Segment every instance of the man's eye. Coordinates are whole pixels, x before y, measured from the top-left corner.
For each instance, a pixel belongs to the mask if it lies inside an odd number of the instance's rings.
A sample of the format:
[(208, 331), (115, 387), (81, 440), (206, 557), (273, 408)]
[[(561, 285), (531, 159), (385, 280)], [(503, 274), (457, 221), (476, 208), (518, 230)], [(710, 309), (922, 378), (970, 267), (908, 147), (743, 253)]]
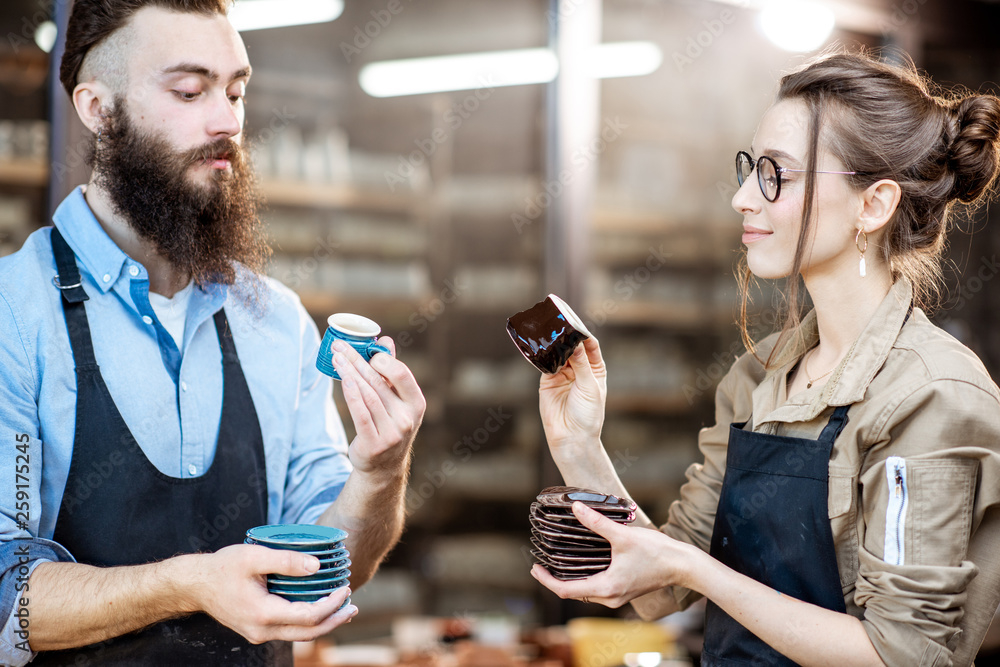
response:
[(200, 97), (200, 92), (174, 91), (173, 91), (178, 97), (186, 101), (191, 101), (195, 100), (199, 95)]

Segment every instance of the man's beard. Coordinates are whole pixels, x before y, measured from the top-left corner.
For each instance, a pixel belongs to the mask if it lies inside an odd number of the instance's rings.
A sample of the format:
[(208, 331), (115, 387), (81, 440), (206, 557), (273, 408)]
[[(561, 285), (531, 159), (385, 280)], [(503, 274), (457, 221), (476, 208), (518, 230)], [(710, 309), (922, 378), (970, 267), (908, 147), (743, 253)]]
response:
[[(95, 143), (89, 162), (95, 172), (95, 183), (107, 193), (116, 212), (125, 219), (134, 231), (174, 267), (190, 277), (200, 286), (212, 284), (236, 285), (238, 276), (251, 279), (238, 286), (245, 292), (244, 301), (256, 303), (260, 286), (256, 276), (264, 271), (270, 253), (257, 212), (260, 200), (246, 149), (228, 138), (192, 150), (176, 151), (162, 138), (143, 132), (134, 126), (123, 99), (119, 98), (108, 113), (99, 144)], [(212, 177), (203, 183), (194, 183), (187, 172), (219, 156), (227, 156), (232, 172), (212, 170)], [(238, 271), (238, 264), (250, 271)]]

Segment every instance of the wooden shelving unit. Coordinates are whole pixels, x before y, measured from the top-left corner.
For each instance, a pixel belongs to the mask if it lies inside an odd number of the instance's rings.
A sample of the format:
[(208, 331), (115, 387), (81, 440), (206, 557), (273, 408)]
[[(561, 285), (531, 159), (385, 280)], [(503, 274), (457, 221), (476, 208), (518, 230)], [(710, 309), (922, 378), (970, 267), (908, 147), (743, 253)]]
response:
[[(727, 307), (722, 308), (712, 304), (682, 303), (671, 304), (646, 300), (616, 303), (614, 311), (610, 311), (604, 316), (607, 324), (623, 326), (638, 326), (657, 327), (669, 330), (699, 330), (719, 328), (731, 323), (733, 319), (733, 312)], [(590, 312), (601, 312), (602, 306), (599, 301), (589, 307)]]
[(13, 208), (2, 213), (3, 222), (0, 226), (0, 255), (6, 255), (17, 251), (32, 231), (52, 222), (46, 219), (45, 199), (49, 183), (49, 170), (47, 162), (31, 159), (14, 158), (0, 160), (0, 195), (6, 200), (5, 205), (10, 204)]
[[(666, 518), (665, 511), (683, 483), (683, 470), (699, 456), (695, 444), (698, 430), (711, 422), (714, 386), (706, 389), (697, 383), (700, 372), (718, 374), (713, 355), (729, 348), (734, 329), (735, 304), (727, 299), (735, 255), (731, 249), (737, 232), (724, 222), (675, 220), (669, 209), (606, 209), (596, 210), (591, 228), (592, 266), (598, 278), (592, 285), (601, 291), (588, 294), (587, 312), (601, 314), (599, 335), (609, 374), (605, 427), (612, 436), (604, 442), (610, 450), (630, 451), (642, 459), (644, 468), (619, 471), (628, 491), (659, 522)], [(637, 278), (623, 290), (608, 289), (611, 284), (621, 286), (623, 277)]]
[(0, 160), (0, 183), (11, 186), (45, 187), (48, 183), (49, 173), (48, 164), (43, 161), (20, 159), (11, 159), (7, 160)]
[(415, 299), (393, 298), (358, 296), (341, 296), (326, 292), (311, 290), (298, 290), (297, 292), (306, 310), (315, 316), (324, 318), (328, 315), (337, 312), (369, 312), (384, 315), (393, 320), (404, 319), (414, 312), (419, 305), (419, 300)]
[(427, 206), (427, 197), (416, 193), (394, 193), (374, 188), (349, 184), (326, 184), (280, 180), (265, 180), (262, 184), (262, 192), (269, 206), (274, 207), (288, 207), (319, 208), (335, 210), (357, 210), (388, 214), (405, 215), (420, 214)]

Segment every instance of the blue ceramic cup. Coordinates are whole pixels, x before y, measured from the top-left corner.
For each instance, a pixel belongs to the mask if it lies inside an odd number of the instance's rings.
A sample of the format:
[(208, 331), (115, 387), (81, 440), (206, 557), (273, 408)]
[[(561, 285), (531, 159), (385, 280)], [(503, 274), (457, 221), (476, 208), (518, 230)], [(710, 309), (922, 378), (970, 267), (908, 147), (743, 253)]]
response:
[(376, 341), (382, 329), (377, 323), (365, 317), (349, 313), (337, 313), (328, 317), (328, 327), (321, 343), (315, 366), (322, 372), (337, 380), (341, 379), (339, 375), (334, 368), (332, 361), (334, 353), (333, 344), (337, 339), (349, 344), (368, 362), (376, 354), (381, 352), (391, 356), (392, 352), (386, 347)]

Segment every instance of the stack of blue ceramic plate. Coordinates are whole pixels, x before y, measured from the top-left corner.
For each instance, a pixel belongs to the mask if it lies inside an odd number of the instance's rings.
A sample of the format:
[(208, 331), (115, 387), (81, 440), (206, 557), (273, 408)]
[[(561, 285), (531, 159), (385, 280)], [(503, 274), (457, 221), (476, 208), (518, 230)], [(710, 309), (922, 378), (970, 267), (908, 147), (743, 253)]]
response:
[[(315, 556), (320, 560), (320, 569), (312, 575), (297, 577), (278, 574), (269, 574), (266, 581), (268, 591), (290, 601), (314, 602), (331, 594), (348, 583), (350, 560), (344, 541), (348, 535), (345, 531), (330, 527), (300, 524), (282, 524), (255, 527), (247, 531), (246, 543), (277, 549), (284, 549), (297, 551)], [(344, 604), (350, 603), (349, 597)]]

